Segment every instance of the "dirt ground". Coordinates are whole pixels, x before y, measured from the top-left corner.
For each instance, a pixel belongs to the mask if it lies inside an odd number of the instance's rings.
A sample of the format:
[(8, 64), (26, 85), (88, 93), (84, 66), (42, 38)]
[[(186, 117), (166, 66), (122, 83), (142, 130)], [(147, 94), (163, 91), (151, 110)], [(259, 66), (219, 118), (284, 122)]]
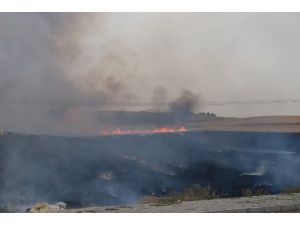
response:
[(93, 207), (74, 209), (67, 209), (62, 212), (81, 213), (91, 212), (98, 213), (109, 213), (107, 212), (116, 213), (291, 213), (295, 213), (299, 212), (300, 200), (300, 194), (295, 193), (291, 194), (268, 195), (234, 198), (225, 198), (209, 200), (187, 201), (169, 205), (142, 204), (122, 206)]

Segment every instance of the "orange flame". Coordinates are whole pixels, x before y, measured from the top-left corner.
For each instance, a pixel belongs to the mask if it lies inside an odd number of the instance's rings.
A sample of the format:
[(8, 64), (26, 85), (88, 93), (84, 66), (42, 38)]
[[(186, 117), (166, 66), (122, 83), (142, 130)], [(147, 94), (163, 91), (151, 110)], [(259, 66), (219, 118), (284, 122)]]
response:
[(102, 135), (116, 135), (135, 134), (144, 134), (163, 133), (169, 133), (180, 132), (184, 132), (189, 131), (184, 127), (182, 126), (179, 128), (164, 127), (152, 129), (143, 129), (123, 130), (119, 128), (111, 130), (103, 130), (99, 133)]

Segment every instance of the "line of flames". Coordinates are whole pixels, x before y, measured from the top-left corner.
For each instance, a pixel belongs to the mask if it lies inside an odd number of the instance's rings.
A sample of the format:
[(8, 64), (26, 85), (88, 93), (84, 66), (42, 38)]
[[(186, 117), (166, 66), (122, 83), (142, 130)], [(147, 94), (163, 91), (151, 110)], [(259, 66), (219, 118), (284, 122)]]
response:
[(163, 127), (151, 129), (136, 129), (128, 130), (130, 129), (125, 130), (118, 128), (110, 130), (103, 130), (99, 133), (102, 135), (117, 135), (136, 134), (144, 134), (163, 133), (169, 133), (182, 132), (186, 132), (189, 130), (183, 126), (182, 126), (179, 128)]

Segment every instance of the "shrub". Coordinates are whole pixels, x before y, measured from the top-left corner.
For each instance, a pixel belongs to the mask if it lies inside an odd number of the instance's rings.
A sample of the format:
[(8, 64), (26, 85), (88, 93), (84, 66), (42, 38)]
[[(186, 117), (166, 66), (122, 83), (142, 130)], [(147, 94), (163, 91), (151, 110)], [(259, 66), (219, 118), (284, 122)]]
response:
[(267, 195), (271, 193), (267, 190), (263, 188), (242, 188), (241, 192), (241, 196), (247, 197), (252, 196)]

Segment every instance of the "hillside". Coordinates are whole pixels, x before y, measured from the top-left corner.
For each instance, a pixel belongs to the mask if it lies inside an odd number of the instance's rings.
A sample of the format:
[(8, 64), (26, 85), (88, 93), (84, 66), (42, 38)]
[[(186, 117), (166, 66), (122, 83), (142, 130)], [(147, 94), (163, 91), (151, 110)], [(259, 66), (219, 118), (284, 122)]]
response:
[(283, 132), (296, 133), (300, 132), (300, 116), (268, 116), (260, 117), (238, 118), (233, 118), (217, 117), (213, 118), (205, 119), (195, 116), (194, 116), (187, 122), (187, 127), (191, 130), (196, 130), (219, 131), (240, 131), (263, 132)]

